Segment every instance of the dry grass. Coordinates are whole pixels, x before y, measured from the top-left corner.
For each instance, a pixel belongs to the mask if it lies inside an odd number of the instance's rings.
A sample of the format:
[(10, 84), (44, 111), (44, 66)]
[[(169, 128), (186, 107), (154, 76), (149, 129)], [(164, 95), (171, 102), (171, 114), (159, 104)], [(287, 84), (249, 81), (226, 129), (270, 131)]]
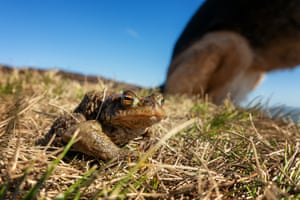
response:
[[(42, 73), (30, 70), (26, 71), (0, 71), (0, 156), (0, 199), (30, 199), (35, 197), (39, 199), (112, 199), (118, 198), (141, 199), (155, 198), (165, 199), (300, 199), (300, 141), (299, 126), (291, 123), (270, 120), (255, 110), (244, 110), (234, 107), (229, 101), (218, 107), (207, 102), (183, 97), (167, 96), (165, 106), (168, 115), (166, 119), (150, 129), (151, 137), (137, 138), (125, 147), (140, 152), (140, 158), (136, 160), (114, 160), (107, 163), (74, 152), (62, 153), (64, 148), (56, 148), (50, 145), (42, 146), (36, 144), (48, 131), (55, 117), (63, 113), (72, 111), (79, 102), (85, 92), (94, 89), (101, 90), (105, 89), (117, 91), (122, 90), (126, 85), (108, 81), (104, 82), (99, 79), (98, 83), (79, 82), (74, 80), (63, 78), (54, 71)], [(139, 90), (140, 93), (146, 93), (150, 91)]]

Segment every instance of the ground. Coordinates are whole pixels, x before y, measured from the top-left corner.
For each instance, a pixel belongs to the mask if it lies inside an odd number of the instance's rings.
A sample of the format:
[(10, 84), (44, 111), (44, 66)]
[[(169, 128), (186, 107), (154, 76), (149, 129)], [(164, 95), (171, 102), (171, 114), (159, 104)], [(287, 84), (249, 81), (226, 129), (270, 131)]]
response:
[(22, 70), (0, 67), (0, 156), (0, 199), (118, 199), (122, 198), (137, 199), (288, 199), (300, 199), (300, 127), (292, 122), (281, 120), (274, 120), (269, 118), (263, 113), (259, 111), (259, 104), (251, 109), (243, 109), (235, 106), (228, 101), (220, 106), (216, 106), (204, 100), (200, 100), (195, 97), (173, 96), (166, 96), (165, 107), (167, 114), (167, 118), (149, 129), (148, 133), (143, 137), (138, 138), (124, 147), (133, 151), (137, 151), (140, 155), (138, 159), (116, 159), (106, 163), (79, 153), (68, 151), (71, 143), (63, 147), (54, 147), (51, 142), (43, 147), (39, 142), (50, 128), (55, 118), (64, 113), (72, 111), (80, 101), (86, 91), (94, 90), (111, 90), (119, 92), (124, 89), (133, 88), (140, 94), (150, 94), (149, 90), (101, 78), (87, 77), (52, 70), (48, 71), (34, 70)]

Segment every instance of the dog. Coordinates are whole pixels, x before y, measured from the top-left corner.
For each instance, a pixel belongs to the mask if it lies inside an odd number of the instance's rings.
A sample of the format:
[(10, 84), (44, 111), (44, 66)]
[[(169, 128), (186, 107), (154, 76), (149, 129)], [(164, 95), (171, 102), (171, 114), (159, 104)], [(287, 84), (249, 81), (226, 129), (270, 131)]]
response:
[(233, 102), (238, 103), (242, 101), (247, 95), (252, 90), (259, 84), (265, 74), (270, 71), (289, 68), (293, 68), (300, 64), (300, 0), (206, 0), (196, 12), (187, 25), (177, 41), (174, 48), (165, 83), (162, 88), (165, 93), (176, 94), (200, 95), (201, 97), (208, 96), (210, 100), (216, 104), (221, 104), (226, 98), (230, 98)]

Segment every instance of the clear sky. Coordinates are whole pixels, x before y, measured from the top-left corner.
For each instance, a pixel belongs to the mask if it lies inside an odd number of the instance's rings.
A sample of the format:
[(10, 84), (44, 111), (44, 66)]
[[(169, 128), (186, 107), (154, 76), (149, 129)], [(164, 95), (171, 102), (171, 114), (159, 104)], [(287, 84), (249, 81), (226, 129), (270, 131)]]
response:
[[(164, 81), (172, 50), (176, 40), (190, 18), (203, 0), (155, 0), (149, 1), (135, 0), (6, 0), (0, 0), (0, 63), (19, 67), (26, 66), (45, 68), (58, 68), (85, 74), (100, 75), (105, 77), (149, 87), (156, 86)], [(300, 93), (298, 88), (300, 84), (300, 69), (276, 72), (269, 75), (256, 91), (250, 95), (249, 99), (262, 95), (264, 100), (271, 99), (271, 104), (283, 104), (300, 107)]]

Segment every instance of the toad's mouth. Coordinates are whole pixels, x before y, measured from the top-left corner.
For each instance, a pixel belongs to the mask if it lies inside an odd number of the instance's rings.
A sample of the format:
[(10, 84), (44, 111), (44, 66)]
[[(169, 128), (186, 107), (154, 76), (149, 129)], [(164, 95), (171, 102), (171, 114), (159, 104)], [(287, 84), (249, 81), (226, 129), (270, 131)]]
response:
[(148, 112), (144, 112), (142, 113), (128, 113), (125, 115), (121, 115), (113, 116), (108, 120), (110, 124), (117, 126), (122, 126), (130, 128), (146, 128), (160, 121), (165, 117), (164, 112), (153, 112), (155, 113)]

